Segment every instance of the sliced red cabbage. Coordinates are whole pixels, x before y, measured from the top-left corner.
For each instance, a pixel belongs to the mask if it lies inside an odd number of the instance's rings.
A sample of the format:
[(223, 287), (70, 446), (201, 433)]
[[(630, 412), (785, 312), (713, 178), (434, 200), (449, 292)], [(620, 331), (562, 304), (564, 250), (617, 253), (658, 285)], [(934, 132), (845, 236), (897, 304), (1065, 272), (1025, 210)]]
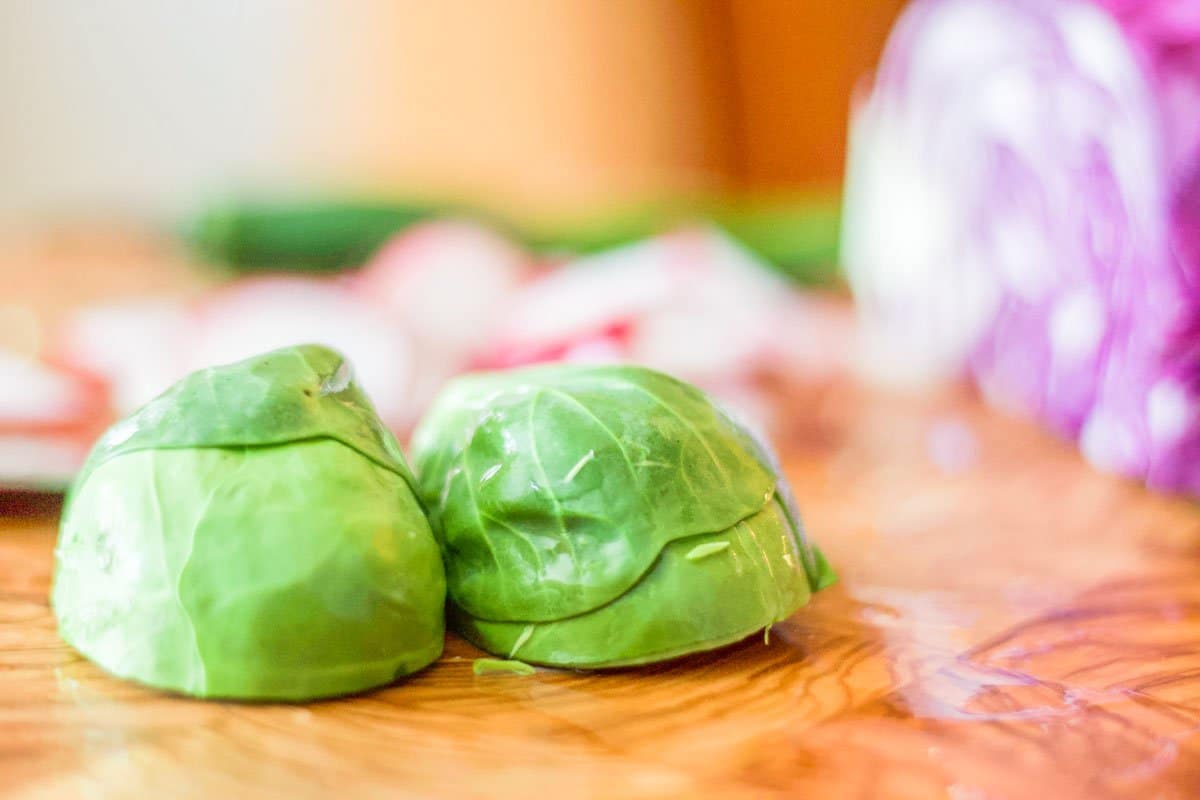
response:
[(993, 404), (1036, 417), (1058, 433), (1078, 440), (1087, 458), (1102, 467), (1145, 479), (1153, 486), (1200, 494), (1200, 132), (1200, 4), (1164, 0), (918, 0), (903, 14), (887, 46), (875, 84), (853, 114), (843, 255), (857, 299), (868, 349), (866, 364), (889, 377), (917, 381), (966, 371)]

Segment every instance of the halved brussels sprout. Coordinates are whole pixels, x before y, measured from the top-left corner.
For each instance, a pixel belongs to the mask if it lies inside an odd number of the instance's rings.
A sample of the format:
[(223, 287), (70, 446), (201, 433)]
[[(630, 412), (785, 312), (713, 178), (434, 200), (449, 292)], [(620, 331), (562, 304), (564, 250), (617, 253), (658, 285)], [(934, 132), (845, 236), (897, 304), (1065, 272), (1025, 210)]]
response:
[(446, 563), (452, 624), (473, 642), (491, 652), (536, 663), (576, 667), (609, 667), (658, 661), (731, 643), (787, 617), (834, 577), (820, 555), (806, 543), (782, 476), (763, 447), (696, 388), (657, 372), (632, 366), (556, 366), (462, 377), (449, 385), (414, 435), (413, 454), (424, 500)]
[(439, 553), (397, 443), (382, 426), (340, 355), (320, 346), (299, 346), (194, 373), (109, 430), (97, 444), (74, 487), (61, 523), (52, 600), (63, 639), (112, 674), (161, 688), (204, 697), (299, 700), (366, 690), (420, 669), (438, 657), (443, 647), (445, 580)]

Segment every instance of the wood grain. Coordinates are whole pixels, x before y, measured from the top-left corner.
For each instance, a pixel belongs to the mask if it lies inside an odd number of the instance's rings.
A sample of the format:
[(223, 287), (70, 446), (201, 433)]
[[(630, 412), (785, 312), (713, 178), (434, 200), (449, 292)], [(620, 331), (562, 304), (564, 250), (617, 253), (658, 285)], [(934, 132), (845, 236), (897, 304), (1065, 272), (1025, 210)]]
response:
[[(965, 396), (909, 401), (836, 386), (790, 394), (793, 423), (785, 435), (790, 470), (812, 531), (843, 575), (842, 583), (772, 633), (769, 646), (756, 639), (723, 651), (651, 668), (592, 675), (543, 670), (531, 677), (472, 675), (473, 648), (452, 637), (442, 662), (406, 683), (361, 697), (300, 707), (201, 703), (149, 692), (108, 678), (57, 641), (46, 601), (54, 520), (7, 521), (0, 530), (0, 769), (11, 797), (312, 796), (352, 791), (355, 796), (522, 797), (552, 788), (556, 796), (639, 797), (682, 795), (717, 797), (1057, 798), (1194, 797), (1200, 790), (1200, 749), (1192, 735), (1200, 724), (1200, 585), (1195, 569), (1200, 526), (1194, 507), (1088, 471), (1070, 450), (1019, 422), (994, 417)], [(974, 441), (975, 460), (949, 475), (930, 460), (930, 434), (949, 424)]]
[(110, 797), (478, 797), (929, 798), (1180, 799), (1200, 796), (1200, 518), (1194, 506), (1088, 470), (1072, 449), (1024, 423), (988, 412), (966, 393), (914, 398), (880, 394), (843, 382), (782, 388), (780, 441), (808, 526), (842, 576), (842, 582), (762, 639), (665, 665), (597, 674), (541, 670), (531, 677), (472, 675), (473, 648), (453, 636), (440, 663), (402, 684), (358, 697), (303, 706), (206, 703), (164, 695), (111, 679), (58, 642), (47, 601), (55, 520), (48, 515), (0, 520), (0, 795), (13, 798)]

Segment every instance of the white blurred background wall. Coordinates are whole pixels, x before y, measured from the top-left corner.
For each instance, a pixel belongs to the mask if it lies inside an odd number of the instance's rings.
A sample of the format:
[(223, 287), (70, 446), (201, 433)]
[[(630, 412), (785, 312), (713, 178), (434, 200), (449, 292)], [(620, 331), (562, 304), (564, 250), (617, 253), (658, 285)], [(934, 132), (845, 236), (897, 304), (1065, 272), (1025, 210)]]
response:
[(725, 104), (712, 66), (713, 48), (695, 45), (711, 34), (712, 16), (695, 12), (705, 4), (587, 0), (393, 0), (205, 0), (31, 0), (0, 3), (0, 219), (40, 213), (94, 212), (162, 216), (190, 207), (211, 192), (232, 189), (407, 188), (500, 203), (579, 202), (636, 195), (651, 190), (689, 190), (713, 185), (726, 158), (727, 132), (714, 123)]

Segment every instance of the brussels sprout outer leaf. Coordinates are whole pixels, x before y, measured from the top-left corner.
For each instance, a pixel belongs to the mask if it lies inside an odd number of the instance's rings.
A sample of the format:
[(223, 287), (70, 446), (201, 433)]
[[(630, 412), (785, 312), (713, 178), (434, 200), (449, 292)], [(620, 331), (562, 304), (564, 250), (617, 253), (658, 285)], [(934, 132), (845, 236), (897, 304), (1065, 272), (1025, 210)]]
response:
[(828, 562), (822, 552), (818, 549), (814, 547), (812, 553), (816, 562), (816, 570), (814, 574), (810, 576), (810, 584), (814, 592), (824, 589), (836, 583), (838, 579), (837, 573)]
[[(837, 576), (822, 554), (808, 539), (793, 491), (789, 482), (781, 477), (776, 483), (776, 497), (789, 521), (800, 551), (801, 562), (813, 592), (825, 588), (836, 582)], [(744, 443), (777, 475), (783, 476), (784, 472), (778, 455), (768, 442), (742, 421), (732, 409), (722, 404), (716, 404), (734, 427)]]
[(207, 447), (261, 446), (319, 438), (335, 439), (403, 478), (416, 492), (416, 483), (392, 434), (380, 422), (369, 400), (353, 381), (349, 364), (340, 353), (319, 345), (304, 345), (277, 350), (235, 363), (201, 370), (188, 376), (107, 431), (96, 444), (75, 483), (80, 486), (98, 466), (115, 457), (138, 450)]
[[(571, 618), (538, 624), (478, 620), (451, 605), (451, 622), (472, 641), (485, 650), (539, 664), (587, 668), (629, 666), (659, 661), (732, 643), (785, 618), (808, 601), (811, 593), (805, 574), (798, 567), (799, 552), (786, 514), (781, 505), (773, 501), (757, 514), (727, 530), (669, 542), (650, 571), (632, 589), (607, 605)], [(694, 561), (686, 556), (695, 548), (727, 541), (729, 547)]]
[(460, 379), (445, 392), (414, 438), (414, 462), (421, 477), (423, 497), (446, 554), (448, 583), (453, 600), (474, 618), (502, 621), (547, 621), (580, 614), (612, 601), (632, 587), (649, 568), (669, 541), (727, 529), (763, 508), (775, 490), (775, 475), (741, 440), (730, 423), (699, 390), (653, 370), (627, 366), (586, 367), (570, 365), (477, 375)]
[(62, 637), (110, 673), (158, 687), (204, 697), (298, 700), (349, 693), (388, 683), (437, 659), (443, 644), (444, 579), (439, 553), (422, 511), (399, 475), (338, 442), (322, 439), (266, 448), (143, 449), (104, 459), (79, 487), (62, 523), (52, 598)]

